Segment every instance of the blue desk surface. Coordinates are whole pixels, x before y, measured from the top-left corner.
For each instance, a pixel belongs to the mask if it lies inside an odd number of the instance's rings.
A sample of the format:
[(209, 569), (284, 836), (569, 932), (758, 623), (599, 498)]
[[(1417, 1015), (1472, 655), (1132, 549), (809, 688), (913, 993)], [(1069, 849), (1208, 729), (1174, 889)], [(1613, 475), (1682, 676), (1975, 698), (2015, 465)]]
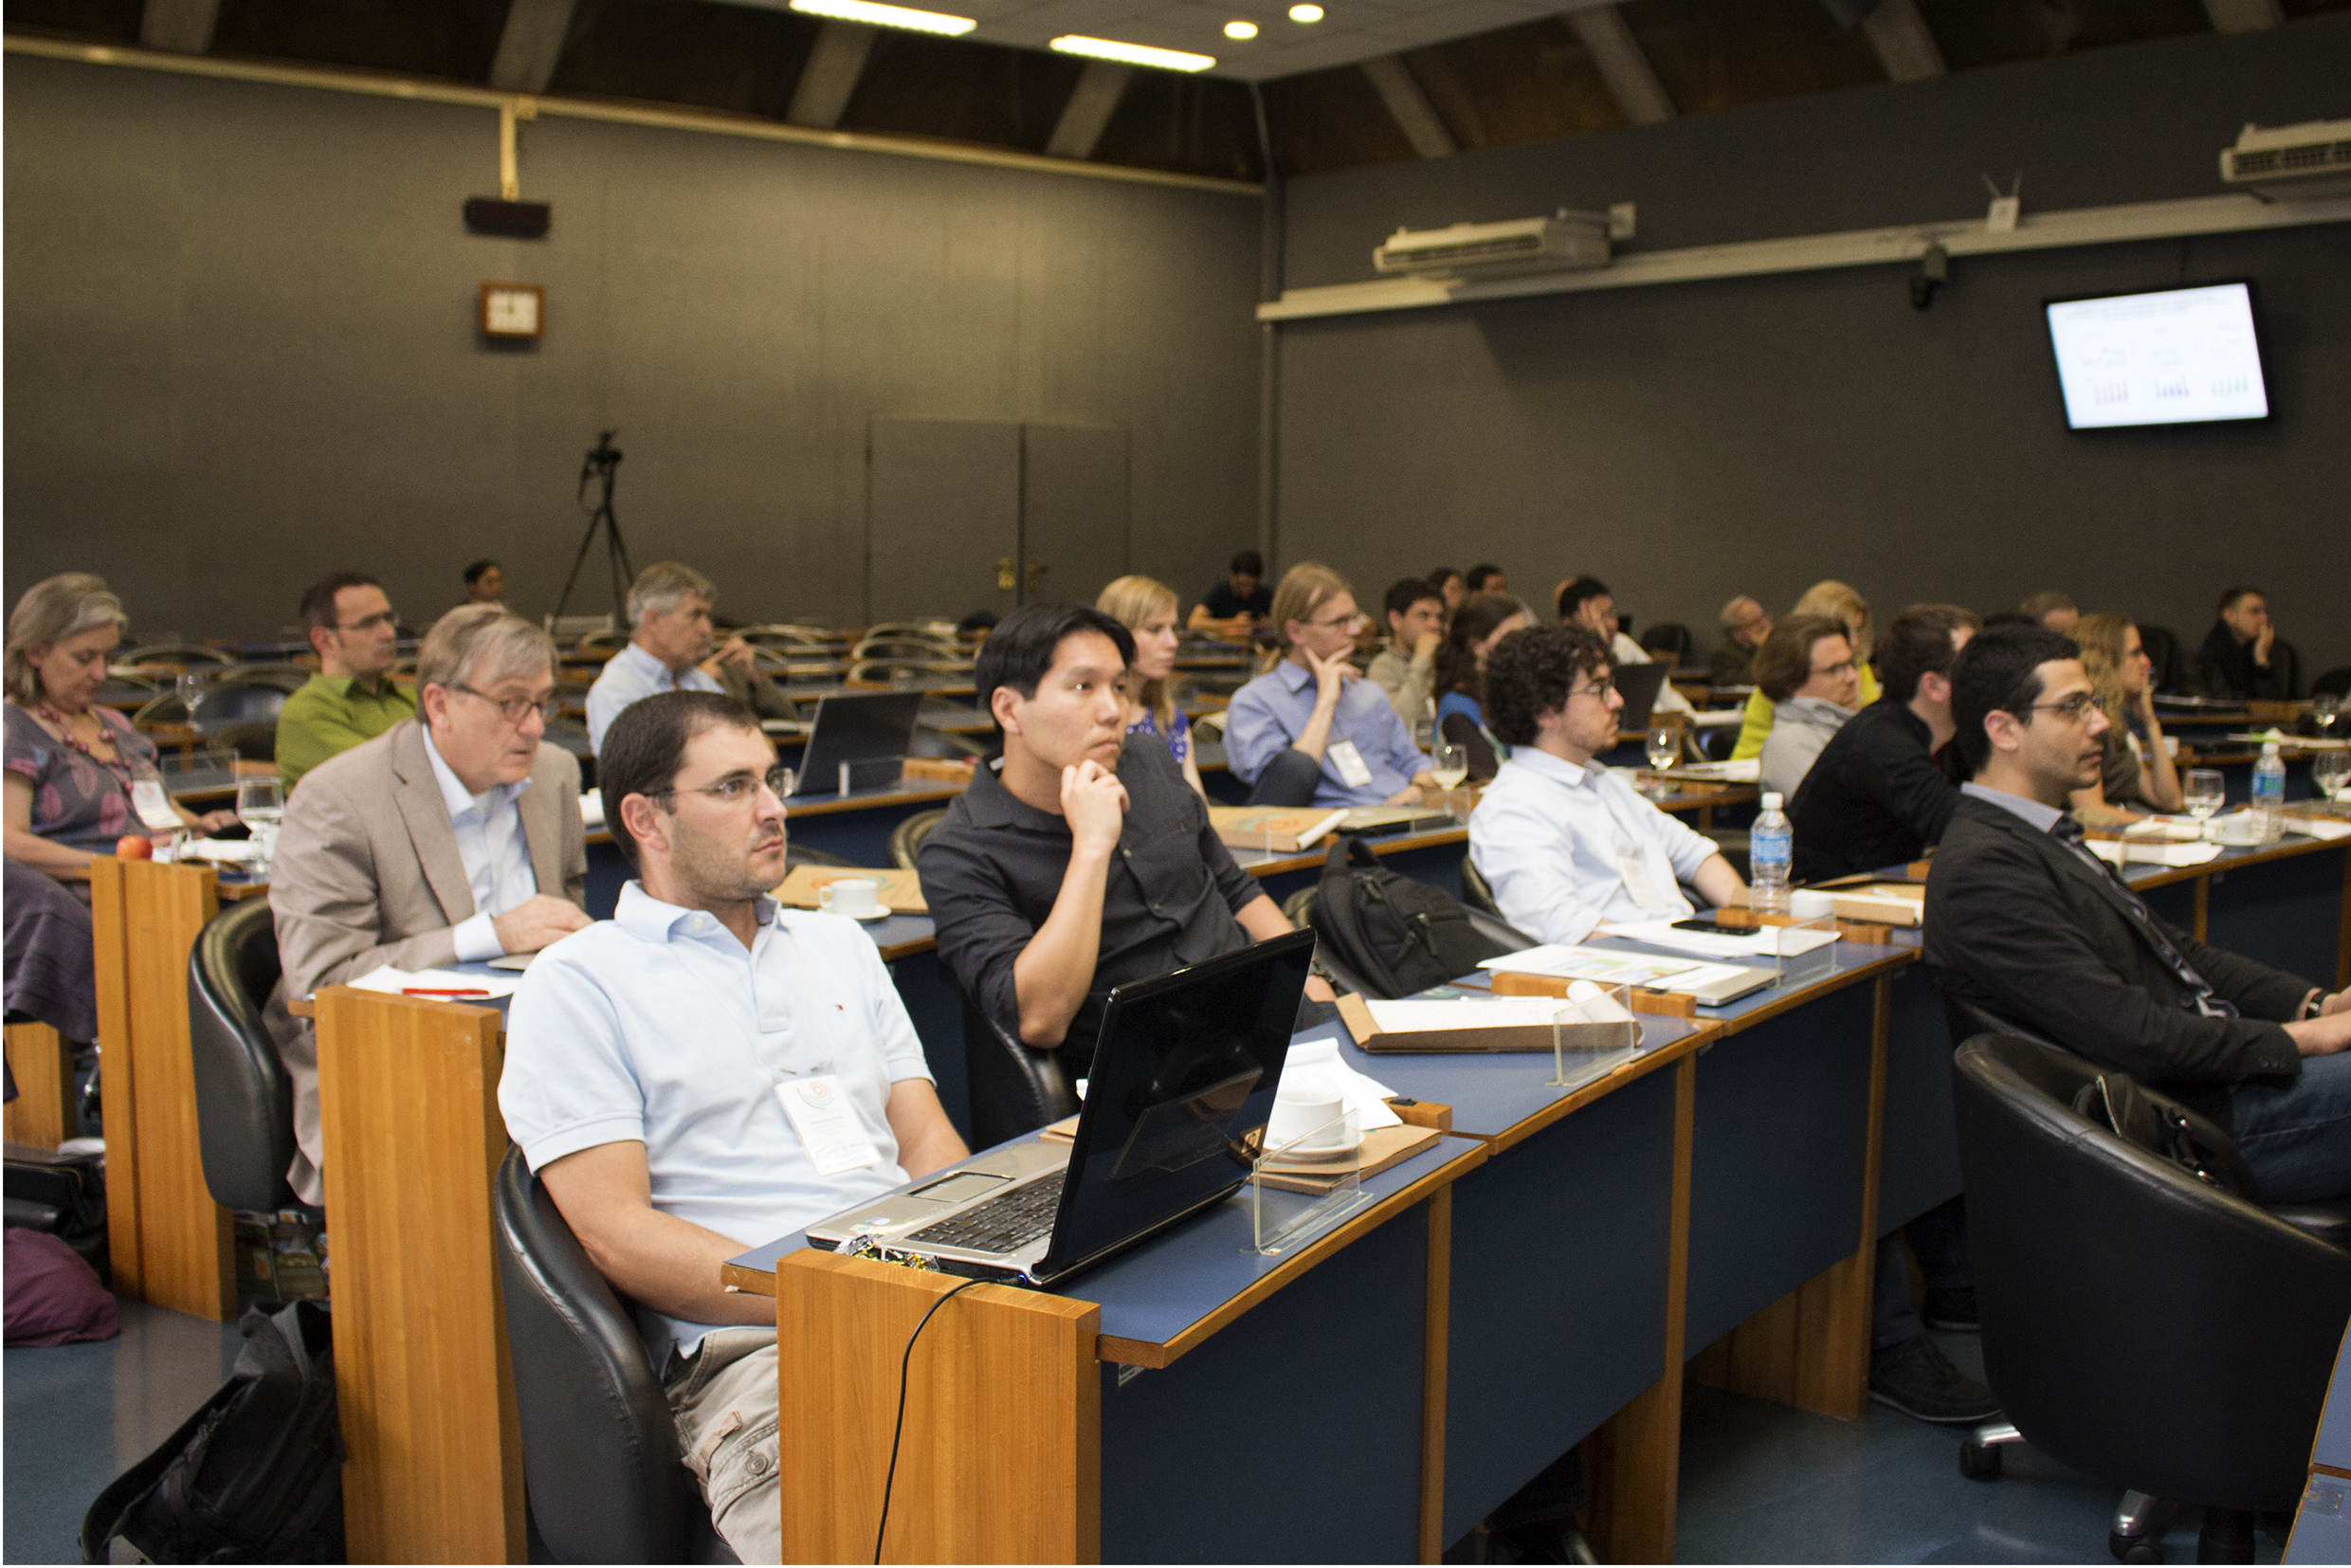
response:
[(1621, 1073), (1628, 1082), (1663, 1063), (1660, 1053), (1703, 1030), (1704, 1024), (1677, 1018), (1642, 1014), (1642, 1046), (1635, 1055), (1614, 1050), (1570, 1062), (1567, 1085), (1552, 1085), (1556, 1061), (1549, 1051), (1476, 1053), (1376, 1054), (1359, 1050), (1335, 1023), (1301, 1033), (1300, 1042), (1337, 1037), (1341, 1056), (1349, 1067), (1387, 1086), (1395, 1095), (1451, 1107), (1455, 1133), (1500, 1140), (1505, 1146), (1544, 1124), (1553, 1111), (1571, 1096)]
[[(1485, 1145), (1472, 1140), (1442, 1137), (1435, 1145), (1363, 1181), (1364, 1190), (1376, 1195), (1375, 1204), (1347, 1217), (1338, 1229), (1270, 1258), (1254, 1251), (1247, 1189), (1109, 1262), (1081, 1274), (1058, 1294), (1101, 1304), (1101, 1336), (1135, 1342), (1136, 1349), (1109, 1348), (1104, 1359), (1162, 1366), (1175, 1357), (1152, 1354), (1141, 1347), (1167, 1347), (1279, 1271), (1310, 1268), (1350, 1227), (1385, 1220), (1485, 1161)], [(803, 1232), (794, 1232), (730, 1260), (730, 1267), (771, 1276), (782, 1256), (807, 1247)]]

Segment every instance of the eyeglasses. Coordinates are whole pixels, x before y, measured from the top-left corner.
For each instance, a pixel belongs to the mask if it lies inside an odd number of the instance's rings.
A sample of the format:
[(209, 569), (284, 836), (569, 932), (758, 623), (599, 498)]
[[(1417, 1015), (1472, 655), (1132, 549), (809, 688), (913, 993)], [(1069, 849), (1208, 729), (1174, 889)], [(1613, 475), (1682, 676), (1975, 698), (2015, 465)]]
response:
[(2058, 702), (2037, 702), (2029, 705), (2032, 710), (2043, 710), (2054, 712), (2069, 723), (2080, 723), (2097, 702), (2094, 692), (2084, 691)]
[(1570, 686), (1566, 696), (1571, 699), (1578, 696), (1589, 696), (1604, 702), (1615, 690), (1613, 680), (1595, 686)]
[(735, 807), (754, 798), (762, 784), (781, 801), (789, 796), (794, 787), (794, 775), (791, 768), (779, 765), (756, 777), (746, 771), (731, 775), (712, 785), (697, 787), (672, 787), (649, 793), (656, 798), (684, 793), (700, 793), (711, 796), (722, 806)]
[(1358, 611), (1343, 617), (1327, 620), (1311, 620), (1305, 623), (1309, 628), (1327, 629), (1354, 629), (1364, 623), (1368, 617)]
[(552, 720), (561, 710), (560, 701), (552, 694), (540, 699), (526, 698), (500, 699), (462, 684), (452, 684), (450, 689), (469, 695), (490, 703), (497, 708), (505, 721), (513, 726), (521, 724), (529, 713), (536, 709), (543, 722)]
[(1855, 662), (1850, 658), (1843, 662), (1823, 667), (1816, 667), (1812, 671), (1814, 676), (1822, 675), (1840, 676), (1853, 673), (1857, 667)]
[(348, 625), (337, 625), (333, 629), (338, 632), (364, 631), (395, 627), (398, 621), (397, 611), (388, 607), (385, 611), (364, 617)]

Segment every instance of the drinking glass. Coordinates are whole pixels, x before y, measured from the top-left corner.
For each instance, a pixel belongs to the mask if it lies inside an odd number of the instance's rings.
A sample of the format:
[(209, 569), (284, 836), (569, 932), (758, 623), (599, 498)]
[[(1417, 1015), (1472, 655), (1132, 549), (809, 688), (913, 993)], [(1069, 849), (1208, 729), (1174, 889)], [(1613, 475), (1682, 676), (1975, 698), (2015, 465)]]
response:
[(1453, 793), (1466, 778), (1467, 771), (1467, 754), (1464, 745), (1440, 739), (1431, 749), (1431, 775), (1446, 792), (1446, 809), (1449, 812), (1454, 809)]
[(1646, 755), (1652, 771), (1661, 773), (1672, 766), (1679, 757), (1680, 743), (1678, 731), (1669, 726), (1659, 725), (1649, 729), (1646, 740)]
[(2324, 802), (2343, 803), (2346, 793), (2346, 785), (2351, 785), (2351, 753), (2334, 750), (2317, 753), (2312, 765), (2312, 778), (2314, 791)]
[(2190, 814), (2196, 820), (2204, 836), (2209, 837), (2209, 820), (2226, 803), (2225, 778), (2220, 771), (2212, 769), (2192, 769), (2187, 774), (2183, 788), (2184, 802)]
[(284, 811), (282, 787), (277, 775), (240, 777), (237, 788), (237, 817), (248, 830), (258, 849), (252, 872), (258, 878), (266, 878)]
[(182, 671), (174, 680), (175, 694), (181, 705), (183, 723), (193, 724), (202, 696), (201, 677), (191, 671)]
[(2312, 697), (2312, 713), (2322, 738), (2331, 738), (2332, 728), (2341, 711), (2342, 698), (2334, 693), (2320, 693)]

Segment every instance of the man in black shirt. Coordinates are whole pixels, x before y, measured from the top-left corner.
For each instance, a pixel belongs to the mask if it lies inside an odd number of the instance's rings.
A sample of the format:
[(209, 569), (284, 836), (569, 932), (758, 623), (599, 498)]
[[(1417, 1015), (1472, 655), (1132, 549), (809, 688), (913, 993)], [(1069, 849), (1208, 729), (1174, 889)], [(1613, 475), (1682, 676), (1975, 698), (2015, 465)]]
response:
[(1948, 747), (1954, 736), (1949, 676), (1955, 657), (1978, 627), (1975, 613), (1959, 606), (1925, 604), (1906, 608), (1886, 629), (1877, 646), (1882, 697), (1842, 726), (1822, 749), (1788, 810), (1795, 841), (1793, 880), (1805, 884), (1908, 862), (1940, 838), (1959, 797), (1955, 757)]
[[(919, 851), (919, 871), (944, 962), (973, 1004), (1032, 1048), (1061, 1048), (1073, 1077), (1086, 1074), (1107, 993), (1120, 983), (1168, 972), (1291, 930), (1275, 903), (1232, 861), (1160, 737), (1126, 734), (1122, 685), (1134, 641), (1122, 624), (1088, 607), (1033, 603), (1009, 615), (984, 644), (975, 669), (976, 693), (1001, 728), (1005, 748), (999, 773), (982, 769)], [(1313, 978), (1307, 994), (1329, 1002), (1328, 986)]]
[(2300, 697), (2299, 660), (2293, 646), (2276, 637), (2264, 592), (2251, 586), (2229, 589), (2218, 601), (2216, 621), (2199, 651), (2199, 678), (2205, 696), (2241, 700), (2291, 701)]
[(1264, 562), (1258, 552), (1246, 549), (1235, 554), (1230, 562), (1228, 580), (1212, 587), (1193, 610), (1188, 620), (1189, 629), (1222, 631), (1237, 634), (1251, 631), (1270, 612), (1272, 591), (1264, 581)]

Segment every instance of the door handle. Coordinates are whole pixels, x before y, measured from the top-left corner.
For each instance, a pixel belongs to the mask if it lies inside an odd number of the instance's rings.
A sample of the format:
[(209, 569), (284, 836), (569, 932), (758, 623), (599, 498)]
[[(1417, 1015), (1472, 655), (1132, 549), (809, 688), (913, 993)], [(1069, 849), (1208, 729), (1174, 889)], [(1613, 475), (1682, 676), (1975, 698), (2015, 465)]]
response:
[(1032, 592), (1038, 587), (1040, 577), (1050, 571), (1049, 565), (1031, 559), (1027, 564), (1027, 586)]
[(998, 591), (1011, 592), (1016, 588), (1014, 557), (1008, 556), (999, 558), (996, 564), (996, 587)]

